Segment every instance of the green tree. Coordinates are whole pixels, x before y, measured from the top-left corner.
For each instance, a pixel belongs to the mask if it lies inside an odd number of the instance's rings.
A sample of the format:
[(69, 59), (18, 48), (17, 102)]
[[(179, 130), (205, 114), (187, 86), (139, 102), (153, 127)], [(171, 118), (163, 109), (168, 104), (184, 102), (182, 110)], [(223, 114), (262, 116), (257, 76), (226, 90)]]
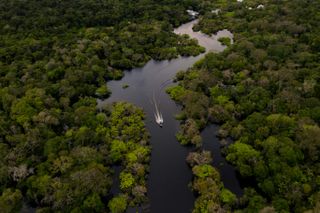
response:
[(120, 175), (120, 189), (125, 191), (126, 190), (131, 189), (134, 184), (135, 184), (135, 179), (131, 173), (123, 172), (121, 172)]
[(221, 201), (226, 204), (230, 206), (234, 205), (236, 201), (236, 195), (235, 195), (230, 191), (227, 189), (222, 189), (220, 196)]
[(9, 188), (4, 190), (0, 198), (0, 206), (1, 212), (6, 213), (12, 213), (19, 212), (22, 206), (22, 201), (23, 197), (21, 191), (17, 189), (11, 189)]
[(237, 166), (241, 175), (246, 176), (252, 176), (253, 174), (253, 169), (255, 165), (256, 165), (260, 158), (260, 153), (251, 146), (240, 142), (236, 142), (235, 144), (230, 145), (226, 159)]
[(127, 207), (127, 198), (125, 196), (121, 195), (116, 197), (115, 197), (110, 200), (108, 204), (109, 210), (110, 208), (111, 213), (120, 213), (125, 212), (125, 211)]

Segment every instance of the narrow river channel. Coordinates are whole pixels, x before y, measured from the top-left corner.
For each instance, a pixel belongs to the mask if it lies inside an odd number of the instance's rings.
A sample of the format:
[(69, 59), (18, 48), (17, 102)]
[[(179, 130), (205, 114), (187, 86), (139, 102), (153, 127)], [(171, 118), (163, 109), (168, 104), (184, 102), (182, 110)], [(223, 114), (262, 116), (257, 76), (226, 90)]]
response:
[[(179, 144), (175, 138), (175, 135), (179, 129), (179, 122), (173, 118), (179, 111), (179, 106), (175, 104), (165, 92), (165, 88), (173, 84), (172, 80), (178, 71), (188, 69), (197, 61), (204, 56), (205, 53), (195, 57), (180, 57), (176, 59), (160, 61), (150, 60), (144, 67), (131, 70), (125, 72), (125, 76), (119, 81), (111, 81), (107, 83), (112, 92), (111, 97), (103, 101), (98, 101), (100, 106), (106, 103), (111, 103), (117, 101), (124, 101), (132, 103), (142, 108), (146, 114), (146, 122), (147, 128), (151, 135), (152, 152), (151, 156), (150, 173), (148, 179), (148, 195), (150, 202), (150, 211), (153, 213), (186, 213), (192, 210), (195, 198), (188, 185), (192, 177), (191, 171), (188, 167), (185, 161), (187, 155), (191, 148), (184, 147)], [(212, 143), (219, 143), (210, 129), (203, 132), (205, 149), (210, 149), (214, 154), (214, 161), (218, 155), (215, 165), (219, 165), (218, 169), (223, 172), (221, 175), (226, 187), (237, 194), (241, 194), (241, 188), (232, 167), (227, 164), (222, 165), (218, 162), (224, 160), (221, 156), (219, 146)], [(199, 32), (195, 32), (191, 29), (198, 20), (194, 20), (181, 26), (173, 31), (177, 34), (187, 34), (191, 37), (197, 39), (200, 45), (206, 47), (206, 54), (210, 51), (219, 52), (224, 50), (225, 46), (222, 45), (216, 40), (220, 37), (233, 37), (231, 33), (226, 30), (220, 31), (217, 35), (210, 37)], [(154, 116), (154, 106), (151, 101), (154, 95), (157, 100), (164, 120), (164, 126), (161, 128), (155, 123)], [(126, 84), (130, 86), (125, 89), (121, 87)], [(225, 168), (223, 165), (230, 166)]]

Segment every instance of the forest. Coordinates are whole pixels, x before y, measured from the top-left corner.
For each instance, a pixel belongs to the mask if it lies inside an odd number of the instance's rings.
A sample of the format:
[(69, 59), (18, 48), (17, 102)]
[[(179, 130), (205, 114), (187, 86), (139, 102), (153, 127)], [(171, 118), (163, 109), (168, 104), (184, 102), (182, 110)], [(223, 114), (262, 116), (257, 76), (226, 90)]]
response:
[[(185, 10), (195, 4), (193, 0), (179, 1), (175, 0), (161, 1), (146, 0), (142, 1), (76, 0), (53, 1), (49, 0), (40, 1), (34, 0), (0, 0), (0, 186), (0, 212), (7, 213), (24, 211), (49, 212), (124, 212), (129, 206), (138, 206), (147, 201), (146, 180), (149, 168), (150, 154), (149, 136), (144, 123), (145, 114), (142, 110), (128, 103), (117, 103), (98, 109), (96, 100), (107, 98), (110, 94), (106, 81), (121, 78), (124, 70), (144, 65), (151, 58), (159, 60), (199, 54), (205, 49), (197, 45), (197, 41), (185, 36), (177, 36), (172, 31), (173, 27), (190, 20)], [(114, 168), (117, 164), (121, 166), (119, 187), (122, 193), (114, 195), (110, 191), (114, 177)]]
[[(268, 0), (254, 1), (219, 1), (213, 1), (212, 9), (220, 9), (216, 12), (203, 10), (199, 23), (194, 28), (210, 35), (227, 28), (235, 35), (232, 46), (226, 37), (219, 40), (229, 47), (221, 54), (209, 53), (186, 72), (179, 72), (176, 77), (177, 85), (166, 90), (174, 100), (183, 106), (183, 110), (177, 117), (182, 123), (181, 132), (177, 134), (177, 139), (183, 144), (193, 144), (200, 149), (186, 160), (191, 163), (194, 179), (191, 187), (198, 195), (193, 212), (311, 212), (318, 212), (320, 208), (320, 166), (319, 162), (320, 144), (320, 36), (320, 1), (287, 1)], [(238, 198), (221, 187), (219, 177), (209, 163), (211, 159), (201, 149), (201, 140), (200, 133), (203, 128), (212, 124), (221, 124), (218, 134), (221, 143), (225, 144), (223, 152), (227, 160), (234, 165), (242, 178), (250, 182), (242, 197)], [(232, 143), (227, 139), (232, 138)]]
[[(176, 136), (181, 145), (193, 145), (196, 149), (188, 155), (186, 161), (193, 175), (190, 187), (196, 196), (193, 213), (227, 212), (301, 212), (312, 213), (320, 210), (320, 53), (320, 2), (309, 0), (280, 1), (276, 0), (139, 0), (65, 0), (61, 1), (43, 0), (0, 0), (0, 212), (11, 213), (31, 210), (38, 212), (102, 212), (121, 213), (133, 206), (139, 206), (148, 201), (147, 181), (151, 154), (150, 136), (146, 128), (144, 111), (130, 103), (118, 102), (98, 109), (96, 99), (107, 99), (111, 94), (107, 81), (122, 78), (125, 70), (142, 66), (151, 59), (159, 60), (172, 59), (182, 56), (195, 56), (205, 51), (194, 38), (174, 34), (172, 29), (190, 20), (186, 10), (191, 9), (200, 12), (199, 22), (193, 29), (211, 35), (223, 29), (229, 29), (234, 35), (234, 43), (227, 38), (219, 38), (220, 42), (228, 47), (224, 52), (208, 54), (187, 71), (178, 73), (175, 80), (177, 85), (166, 89), (171, 98), (182, 106), (182, 112), (175, 117), (181, 121), (181, 130)], [(237, 170), (242, 179), (252, 183), (246, 188), (243, 197), (238, 197), (224, 186), (218, 170), (212, 166), (213, 157), (210, 152), (201, 150), (201, 130), (212, 124), (220, 125), (218, 135), (224, 146), (223, 153), (226, 158)], [(111, 194), (115, 173), (114, 166), (120, 166), (119, 184), (120, 194)]]

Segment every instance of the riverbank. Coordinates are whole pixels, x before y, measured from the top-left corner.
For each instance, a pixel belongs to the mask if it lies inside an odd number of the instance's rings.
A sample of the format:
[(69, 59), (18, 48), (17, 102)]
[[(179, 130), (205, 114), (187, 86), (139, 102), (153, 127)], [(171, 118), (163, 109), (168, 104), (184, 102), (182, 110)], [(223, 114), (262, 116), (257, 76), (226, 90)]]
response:
[[(160, 61), (151, 60), (143, 67), (130, 70), (125, 72), (125, 76), (120, 81), (112, 81), (108, 82), (108, 87), (112, 92), (111, 97), (102, 102), (98, 101), (98, 106), (118, 101), (126, 101), (134, 104), (142, 108), (146, 114), (146, 122), (147, 128), (152, 138), (150, 138), (152, 147), (150, 170), (148, 180), (148, 197), (150, 201), (150, 212), (191, 212), (195, 198), (188, 186), (192, 177), (191, 171), (185, 161), (187, 155), (191, 150), (191, 148), (181, 146), (177, 141), (175, 136), (179, 129), (179, 123), (174, 116), (180, 112), (179, 106), (164, 92), (166, 86), (174, 85), (172, 81), (179, 70), (186, 70), (205, 55), (205, 53), (195, 57), (180, 57), (176, 59)], [(206, 47), (206, 53), (210, 51), (218, 52), (224, 50), (225, 46), (221, 45), (217, 38), (228, 36), (232, 38), (232, 34), (226, 30), (220, 32), (215, 36), (210, 37), (200, 32), (193, 32), (192, 27), (197, 23), (197, 19), (182, 25), (173, 31), (177, 34), (188, 34), (190, 37), (198, 40), (199, 44)], [(159, 108), (165, 121), (162, 129), (154, 122), (154, 107), (151, 102), (154, 93), (159, 104)], [(129, 85), (127, 89), (122, 89), (122, 85)]]

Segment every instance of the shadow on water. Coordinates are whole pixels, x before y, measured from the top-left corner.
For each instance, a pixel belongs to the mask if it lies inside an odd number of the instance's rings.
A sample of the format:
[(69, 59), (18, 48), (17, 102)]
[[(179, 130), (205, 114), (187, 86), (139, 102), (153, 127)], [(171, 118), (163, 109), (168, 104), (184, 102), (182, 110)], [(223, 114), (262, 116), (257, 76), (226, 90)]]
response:
[[(148, 179), (148, 197), (150, 201), (150, 206), (147, 210), (153, 213), (185, 213), (191, 211), (195, 198), (188, 186), (192, 176), (191, 171), (185, 161), (187, 155), (191, 149), (180, 145), (176, 140), (175, 135), (179, 129), (179, 123), (173, 116), (179, 112), (179, 106), (176, 105), (165, 92), (165, 87), (172, 85), (172, 80), (179, 70), (186, 70), (191, 67), (197, 61), (205, 55), (202, 54), (196, 57), (180, 57), (176, 59), (160, 61), (150, 60), (144, 67), (125, 72), (125, 76), (119, 81), (111, 81), (107, 83), (112, 92), (111, 97), (103, 101), (98, 100), (98, 107), (107, 103), (111, 103), (117, 101), (124, 101), (132, 103), (142, 108), (146, 114), (146, 126), (151, 135), (150, 141), (152, 146), (151, 160), (150, 165), (150, 173)], [(198, 40), (200, 45), (206, 47), (206, 51), (213, 51), (218, 52), (223, 51), (225, 47), (216, 40), (220, 37), (228, 37), (232, 38), (232, 34), (228, 30), (221, 31), (215, 36), (210, 37), (199, 32), (193, 32), (192, 27), (197, 21), (195, 20), (178, 27), (174, 32), (178, 34), (188, 34), (189, 36)], [(150, 102), (154, 91), (157, 91), (156, 97), (160, 104), (161, 112), (165, 123), (161, 129), (154, 120), (154, 107)], [(233, 176), (231, 177), (225, 177), (226, 180), (235, 181)], [(138, 209), (129, 209), (130, 212), (141, 211)], [(130, 86), (125, 89), (121, 87), (126, 84)]]
[(219, 172), (221, 176), (221, 180), (223, 181), (225, 187), (230, 190), (238, 196), (241, 196), (243, 193), (243, 188), (239, 181), (238, 174), (234, 167), (228, 163), (224, 157), (221, 152), (222, 147), (217, 137), (217, 133), (219, 129), (219, 125), (211, 125), (207, 127), (201, 132), (201, 134), (203, 141), (203, 149), (206, 150), (211, 151), (213, 158), (213, 166), (218, 169)]
[(120, 193), (121, 193), (120, 186), (120, 175), (121, 169), (122, 171), (121, 165), (116, 165), (112, 168), (114, 172), (113, 179), (113, 183), (111, 188), (110, 191), (112, 195), (116, 195)]

